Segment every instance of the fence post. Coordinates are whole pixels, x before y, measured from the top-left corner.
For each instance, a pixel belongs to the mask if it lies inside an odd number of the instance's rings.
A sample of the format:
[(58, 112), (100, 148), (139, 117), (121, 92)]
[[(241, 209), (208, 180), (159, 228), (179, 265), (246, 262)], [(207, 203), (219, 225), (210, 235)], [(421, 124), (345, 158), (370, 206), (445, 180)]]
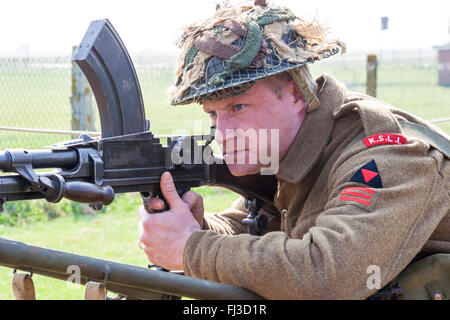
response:
[[(72, 130), (79, 131), (95, 131), (95, 114), (92, 105), (92, 92), (89, 84), (83, 73), (76, 63), (72, 60), (72, 94), (71, 98), (72, 112)], [(74, 45), (72, 54), (78, 48)]]
[(367, 58), (367, 82), (366, 84), (367, 88), (366, 93), (371, 96), (376, 97), (377, 95), (377, 67), (378, 63), (377, 60), (377, 56), (374, 54), (369, 54)]

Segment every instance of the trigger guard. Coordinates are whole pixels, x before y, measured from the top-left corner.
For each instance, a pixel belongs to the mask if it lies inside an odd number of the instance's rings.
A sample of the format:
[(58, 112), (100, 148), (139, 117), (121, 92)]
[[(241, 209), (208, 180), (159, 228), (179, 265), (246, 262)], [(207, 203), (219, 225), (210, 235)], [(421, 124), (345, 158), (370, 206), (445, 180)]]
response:
[(143, 205), (147, 213), (152, 214), (162, 213), (166, 211), (170, 210), (170, 209), (167, 203), (164, 200), (164, 208), (161, 210), (152, 210), (150, 207), (150, 200), (152, 197), (152, 193), (150, 192), (141, 192), (141, 196), (143, 200)]

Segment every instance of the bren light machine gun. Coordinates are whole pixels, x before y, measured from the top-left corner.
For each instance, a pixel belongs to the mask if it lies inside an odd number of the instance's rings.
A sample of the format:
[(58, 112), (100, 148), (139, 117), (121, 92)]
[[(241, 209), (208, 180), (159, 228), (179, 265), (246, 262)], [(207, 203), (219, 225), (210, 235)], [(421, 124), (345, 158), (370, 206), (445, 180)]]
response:
[[(11, 175), (0, 176), (0, 208), (7, 201), (42, 199), (55, 203), (65, 198), (82, 203), (88, 203), (95, 208), (111, 204), (116, 193), (140, 192), (147, 210), (149, 198), (156, 196), (163, 198), (160, 188), (160, 180), (163, 172), (170, 171), (180, 196), (192, 187), (207, 186), (225, 187), (244, 196), (250, 215), (243, 222), (252, 234), (260, 234), (267, 222), (264, 215), (258, 215), (260, 208), (270, 213), (277, 214), (273, 199), (276, 188), (276, 178), (272, 176), (256, 175), (237, 178), (231, 175), (222, 159), (213, 155), (210, 145), (214, 138), (214, 127), (209, 135), (176, 136), (168, 137), (166, 147), (150, 131), (150, 122), (146, 120), (140, 86), (133, 64), (127, 51), (116, 31), (108, 20), (93, 21), (73, 57), (87, 78), (96, 98), (101, 124), (101, 138), (94, 139), (82, 134), (78, 139), (53, 145), (49, 150), (30, 150), (16, 149), (0, 151), (0, 170), (15, 173)], [(0, 265), (46, 276), (66, 280), (68, 266), (75, 265), (80, 268), (81, 284), (101, 283), (97, 288), (114, 292), (129, 298), (142, 299), (171, 299), (182, 296), (200, 299), (256, 299), (261, 297), (244, 289), (159, 270), (142, 268), (28, 245), (18, 242), (0, 238)], [(24, 286), (29, 277), (22, 277), (16, 289)], [(57, 169), (53, 172), (37, 173), (34, 169)]]

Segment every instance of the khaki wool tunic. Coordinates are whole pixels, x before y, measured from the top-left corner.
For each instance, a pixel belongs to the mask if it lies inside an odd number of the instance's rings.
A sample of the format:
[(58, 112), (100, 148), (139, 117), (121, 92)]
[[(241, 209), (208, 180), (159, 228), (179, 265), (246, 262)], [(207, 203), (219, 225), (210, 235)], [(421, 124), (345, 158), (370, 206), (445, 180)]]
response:
[(317, 79), (320, 108), (308, 114), (277, 173), (278, 187), (274, 202), (281, 215), (280, 220), (270, 215), (269, 230), (261, 236), (250, 236), (241, 222), (248, 214), (243, 204), (243, 198), (238, 199), (231, 208), (221, 213), (205, 213), (204, 230), (191, 234), (184, 252), (184, 271), (186, 275), (246, 288), (268, 299), (365, 299), (376, 292), (377, 288), (368, 288), (368, 279), (373, 273), (373, 266), (379, 267), (382, 287), (389, 283), (419, 254), (450, 253), (450, 161), (438, 150), (402, 129), (399, 121), (417, 123), (439, 132), (437, 128), (422, 120), (372, 97), (348, 91), (345, 86), (326, 73)]

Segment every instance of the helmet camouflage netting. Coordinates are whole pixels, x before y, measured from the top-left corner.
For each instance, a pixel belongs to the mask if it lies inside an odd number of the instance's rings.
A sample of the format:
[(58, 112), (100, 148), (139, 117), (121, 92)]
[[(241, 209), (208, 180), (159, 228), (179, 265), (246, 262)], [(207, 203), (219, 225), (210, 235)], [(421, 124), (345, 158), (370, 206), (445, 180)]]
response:
[(307, 22), (297, 17), (288, 8), (272, 7), (267, 6), (266, 1), (256, 0), (254, 5), (249, 4), (227, 7), (217, 11), (215, 15), (206, 21), (194, 24), (186, 28), (179, 42), (181, 53), (177, 62), (176, 83), (170, 90), (171, 105), (180, 105), (195, 102), (202, 103), (204, 99), (220, 99), (237, 95), (246, 91), (257, 80), (289, 70), (326, 58), (339, 52), (345, 53), (345, 45), (338, 40), (327, 39), (325, 29), (316, 22)]

